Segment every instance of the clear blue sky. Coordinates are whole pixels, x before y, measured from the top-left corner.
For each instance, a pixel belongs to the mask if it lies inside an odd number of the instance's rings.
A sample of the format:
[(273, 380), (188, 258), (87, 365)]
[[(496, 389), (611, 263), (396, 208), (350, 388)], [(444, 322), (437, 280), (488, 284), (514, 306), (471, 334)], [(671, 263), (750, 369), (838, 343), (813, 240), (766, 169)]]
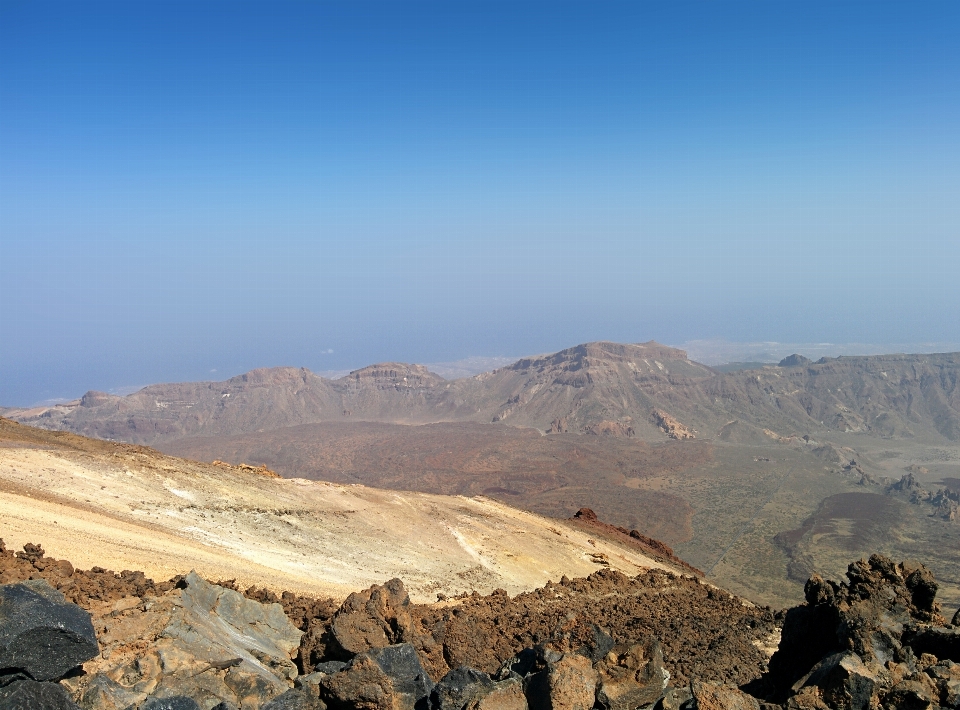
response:
[(0, 0), (0, 405), (12, 405), (147, 382), (223, 378), (256, 366), (299, 365), (323, 371), (388, 359), (427, 362), (479, 355), (541, 353), (592, 339), (675, 342), (698, 338), (852, 342), (960, 341), (960, 3), (952, 2), (308, 2), (62, 2)]

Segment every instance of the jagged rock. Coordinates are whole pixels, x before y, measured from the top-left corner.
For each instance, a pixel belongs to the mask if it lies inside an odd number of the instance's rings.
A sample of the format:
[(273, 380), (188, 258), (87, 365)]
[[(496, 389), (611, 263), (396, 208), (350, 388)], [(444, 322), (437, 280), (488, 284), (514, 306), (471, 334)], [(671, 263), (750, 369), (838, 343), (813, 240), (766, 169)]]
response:
[(330, 675), (323, 675), (319, 680), (320, 694), (332, 708), (391, 708), (395, 710), (426, 710), (434, 685), (422, 666), (414, 648), (408, 643), (369, 650), (358, 655), (340, 671)]
[(784, 700), (793, 686), (826, 656), (848, 650), (854, 652), (867, 667), (902, 662), (911, 650), (902, 648), (906, 630), (920, 623), (943, 624), (935, 598), (937, 586), (930, 572), (918, 564), (907, 562), (898, 565), (888, 558), (876, 554), (867, 561), (861, 560), (850, 565), (847, 572), (848, 583), (839, 585), (813, 576), (805, 587), (806, 604), (789, 610), (786, 615), (779, 649), (770, 660), (770, 675), (777, 689), (776, 696)]
[(691, 684), (692, 702), (689, 703), (690, 710), (759, 710), (759, 704), (756, 699), (734, 687), (702, 682), (694, 680)]
[(298, 671), (290, 659), (298, 648), (301, 632), (291, 624), (279, 604), (261, 604), (223, 587), (210, 584), (191, 572), (182, 582), (183, 588), (170, 591), (162, 597), (127, 598), (93, 607), (103, 654), (85, 665), (86, 675), (63, 681), (84, 707), (110, 708), (109, 703), (122, 710), (151, 696), (187, 695), (208, 708), (224, 700), (240, 707), (257, 707), (287, 690)]
[(0, 586), (0, 671), (23, 671), (36, 681), (45, 681), (59, 679), (72, 669), (98, 654), (99, 647), (89, 613), (77, 606), (66, 601), (65, 597), (41, 579), (27, 582)]
[(341, 709), (372, 710), (387, 710), (392, 707), (391, 699), (392, 689), (390, 681), (373, 659), (365, 655), (359, 656), (342, 671), (322, 679), (320, 684), (322, 697), (328, 706), (337, 710)]
[(45, 682), (39, 682), (31, 680), (19, 680), (0, 688), (0, 710), (80, 710), (79, 706), (74, 703), (65, 689), (57, 683)]
[(372, 650), (367, 654), (374, 660), (391, 682), (394, 695), (394, 707), (398, 710), (411, 710), (425, 706), (435, 685), (423, 667), (413, 646), (405, 643)]
[(926, 653), (934, 656), (938, 659), (960, 662), (960, 628), (948, 628), (929, 625), (908, 626), (903, 633), (903, 643), (911, 648), (916, 656)]
[(930, 684), (914, 680), (903, 680), (883, 696), (883, 706), (894, 708), (898, 710), (924, 710), (938, 705), (939, 698), (935, 687), (931, 687)]
[(809, 674), (793, 687), (796, 692), (807, 686), (815, 686), (820, 689), (822, 700), (833, 707), (842, 707), (851, 710), (869, 710), (880, 684), (880, 680), (875, 673), (866, 667), (858, 656), (850, 652), (830, 655), (814, 667)]
[(346, 657), (375, 648), (383, 647), (409, 640), (411, 624), (408, 608), (411, 601), (400, 579), (392, 579), (381, 586), (375, 585), (363, 592), (351, 594), (343, 603), (335, 615), (331, 627), (333, 639)]
[(547, 663), (544, 669), (528, 677), (525, 689), (529, 706), (533, 710), (590, 710), (594, 706), (599, 675), (587, 658), (577, 654), (566, 654), (555, 660), (549, 653), (546, 657)]
[(594, 665), (600, 676), (596, 699), (598, 704), (608, 710), (628, 710), (653, 704), (662, 696), (669, 680), (669, 673), (664, 669), (662, 652), (658, 641), (653, 640), (647, 644), (637, 644), (618, 654), (610, 652), (609, 657)]
[(448, 672), (434, 687), (430, 697), (430, 705), (433, 710), (462, 710), (476, 706), (482, 698), (492, 692), (495, 688), (494, 682), (486, 673), (465, 667), (459, 667)]
[(668, 686), (665, 690), (662, 697), (655, 707), (658, 710), (680, 710), (692, 697), (689, 687), (675, 688)]
[(162, 698), (150, 698), (140, 706), (140, 710), (202, 710), (197, 702), (191, 698), (186, 696), (179, 695)]
[(809, 365), (812, 361), (808, 358), (796, 353), (782, 359), (778, 364), (778, 367), (795, 367)]
[(815, 686), (810, 686), (804, 688), (798, 693), (788, 699), (784, 706), (788, 710), (834, 710), (823, 701), (821, 697), (819, 688)]
[(261, 710), (326, 710), (326, 706), (320, 699), (309, 692), (305, 689), (299, 688), (295, 688), (287, 691), (267, 702), (265, 705), (261, 706)]

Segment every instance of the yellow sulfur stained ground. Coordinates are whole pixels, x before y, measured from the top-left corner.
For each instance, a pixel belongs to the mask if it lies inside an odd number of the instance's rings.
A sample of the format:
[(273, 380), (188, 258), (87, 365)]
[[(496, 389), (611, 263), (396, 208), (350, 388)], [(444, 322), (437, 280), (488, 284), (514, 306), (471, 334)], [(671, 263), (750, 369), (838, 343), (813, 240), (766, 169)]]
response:
[(141, 570), (158, 581), (194, 569), (208, 579), (235, 579), (241, 584), (341, 598), (353, 591), (400, 576), (415, 601), (434, 601), (439, 592), (450, 596), (475, 589), (484, 594), (501, 587), (512, 595), (560, 578), (584, 576), (598, 569), (600, 560), (629, 575), (661, 565), (632, 548), (593, 538), (559, 521), (520, 511), (493, 500), (390, 491), (294, 479), (274, 479), (252, 473), (117, 447), (116, 453), (0, 445), (0, 535), (10, 550), (29, 542), (41, 543), (49, 556), (70, 560), (76, 567)]

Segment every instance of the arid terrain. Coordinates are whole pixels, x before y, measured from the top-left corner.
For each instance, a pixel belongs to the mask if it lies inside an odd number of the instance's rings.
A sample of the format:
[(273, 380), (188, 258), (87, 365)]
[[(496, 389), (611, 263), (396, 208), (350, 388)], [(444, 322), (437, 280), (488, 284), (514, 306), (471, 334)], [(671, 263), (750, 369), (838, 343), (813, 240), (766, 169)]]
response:
[(474, 377), (448, 381), (418, 365), (383, 362), (330, 381), (301, 369), (257, 370), (224, 382), (155, 385), (123, 398), (90, 391), (77, 402), (30, 410), (6, 410), (6, 415), (32, 425), (150, 446), (195, 460), (265, 465), (285, 477), (432, 494), (478, 495), (544, 515), (565, 519), (585, 505), (609, 522), (663, 541), (718, 583), (758, 603), (786, 605), (802, 598), (802, 584), (813, 570), (839, 577), (850, 558), (877, 552), (927, 562), (941, 581), (941, 597), (949, 604), (960, 603), (960, 536), (957, 510), (960, 503), (960, 354), (823, 358), (816, 362), (794, 355), (778, 365), (719, 372), (688, 360), (684, 352), (651, 342), (642, 344), (591, 343), (536, 357)]
[(194, 570), (212, 579), (232, 579), (277, 590), (288, 589), (340, 598), (357, 589), (395, 577), (403, 578), (413, 598), (424, 602), (475, 590), (486, 592), (501, 588), (515, 594), (567, 576), (584, 576), (602, 567), (634, 574), (653, 567), (675, 568), (629, 537), (591, 534), (574, 525), (518, 510), (486, 498), (405, 493), (301, 479), (282, 479), (263, 470), (199, 463), (168, 456), (144, 447), (101, 442), (73, 435), (45, 432), (0, 419), (0, 534), (11, 547), (42, 539), (48, 553), (80, 565), (139, 570), (159, 580)]

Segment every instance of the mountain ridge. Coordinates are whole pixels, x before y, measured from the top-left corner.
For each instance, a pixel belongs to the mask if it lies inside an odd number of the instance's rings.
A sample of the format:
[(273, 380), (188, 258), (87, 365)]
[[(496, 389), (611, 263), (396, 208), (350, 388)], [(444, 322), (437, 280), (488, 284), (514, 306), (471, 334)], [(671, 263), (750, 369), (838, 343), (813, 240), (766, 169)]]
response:
[(91, 391), (75, 402), (40, 408), (5, 410), (5, 416), (37, 426), (132, 443), (153, 444), (191, 436), (232, 435), (322, 422), (363, 421), (403, 424), (483, 422), (535, 428), (545, 433), (603, 433), (657, 441), (681, 431), (700, 438), (722, 438), (724, 427), (737, 420), (747, 436), (775, 438), (827, 431), (861, 433), (884, 438), (929, 438), (960, 442), (960, 354), (845, 356), (811, 362), (801, 356), (785, 359), (780, 365), (722, 373), (688, 359), (684, 351), (655, 343), (623, 344), (600, 341), (516, 361), (510, 365), (471, 377), (447, 380), (420, 365), (391, 362), (373, 364), (331, 381), (300, 367), (260, 368), (224, 381), (151, 385), (124, 397)]

